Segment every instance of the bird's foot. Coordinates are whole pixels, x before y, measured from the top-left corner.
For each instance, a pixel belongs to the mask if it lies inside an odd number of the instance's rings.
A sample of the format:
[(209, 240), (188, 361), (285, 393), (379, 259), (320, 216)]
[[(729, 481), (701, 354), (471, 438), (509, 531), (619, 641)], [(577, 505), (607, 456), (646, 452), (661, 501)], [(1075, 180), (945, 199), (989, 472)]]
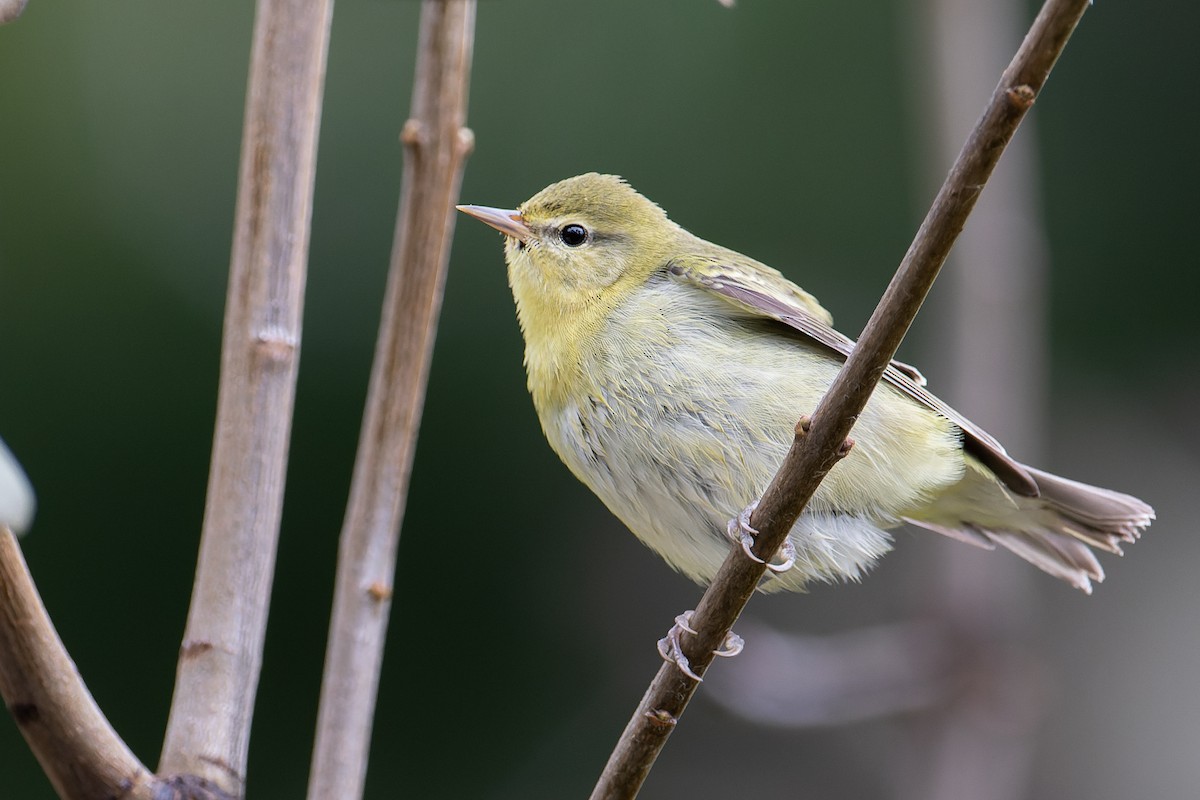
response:
[[(696, 632), (689, 624), (694, 611), (688, 610), (677, 616), (674, 624), (663, 639), (658, 640), (657, 646), (660, 654), (665, 661), (673, 663), (687, 676), (698, 682), (704, 680), (691, 669), (689, 660), (683, 652), (679, 637), (684, 632), (695, 634)], [(744, 640), (738, 635), (730, 631), (727, 635), (720, 649), (712, 651), (715, 656), (724, 657), (733, 657), (740, 653), (744, 646)]]
[(727, 525), (727, 533), (730, 539), (739, 544), (747, 557), (756, 562), (765, 564), (768, 569), (775, 573), (782, 573), (788, 571), (794, 566), (797, 554), (790, 537), (785, 540), (777, 553), (783, 560), (779, 563), (762, 559), (752, 551), (759, 531), (750, 525), (751, 517), (759, 502), (755, 500), (738, 514), (736, 518), (730, 520)]

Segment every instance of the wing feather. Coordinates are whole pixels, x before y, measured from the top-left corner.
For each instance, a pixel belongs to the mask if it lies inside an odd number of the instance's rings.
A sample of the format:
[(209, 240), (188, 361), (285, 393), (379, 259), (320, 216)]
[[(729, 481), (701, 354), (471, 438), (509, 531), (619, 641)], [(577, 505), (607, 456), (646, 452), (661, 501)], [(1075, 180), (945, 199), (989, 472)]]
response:
[[(832, 318), (816, 300), (776, 271), (757, 263), (742, 265), (731, 259), (696, 257), (674, 260), (667, 265), (668, 274), (686, 283), (719, 296), (744, 311), (775, 320), (801, 333), (844, 360), (854, 348), (855, 342), (832, 328)], [(1009, 455), (997, 440), (927, 390), (924, 377), (912, 366), (893, 360), (883, 373), (883, 379), (905, 394), (951, 421), (963, 431), (965, 449), (990, 468), (1009, 489), (1020, 495), (1034, 497), (1039, 495), (1038, 484), (1028, 470)]]

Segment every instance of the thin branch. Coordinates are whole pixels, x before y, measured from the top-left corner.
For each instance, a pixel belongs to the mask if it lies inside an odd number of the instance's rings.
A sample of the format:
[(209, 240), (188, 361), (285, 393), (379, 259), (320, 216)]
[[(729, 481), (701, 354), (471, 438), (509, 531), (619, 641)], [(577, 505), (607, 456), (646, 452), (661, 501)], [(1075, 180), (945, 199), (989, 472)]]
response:
[(156, 779), (129, 750), (100, 711), (59, 638), (40, 599), (13, 533), (5, 524), (0, 526), (0, 695), (60, 798), (67, 800), (105, 800), (113, 798), (152, 800)]
[(259, 675), (280, 518), (297, 371), (317, 141), (331, 13), (331, 0), (259, 0), (251, 56), (212, 461), (195, 586), (179, 661), (175, 691), (159, 771), (164, 775), (191, 774), (238, 796), (243, 794), (249, 733)]
[(475, 13), (475, 0), (427, 0), (423, 3), (411, 112), (401, 135), (405, 158), (399, 210), (386, 294), (346, 516), (341, 534), (337, 576), (308, 796), (312, 800), (356, 800), (362, 793), (393, 584), (397, 548), (443, 290), (461, 176), (473, 139), (465, 124)]
[[(886, 292), (867, 325), (856, 348), (806, 425), (799, 424), (793, 444), (753, 515), (752, 525), (759, 530), (754, 552), (770, 557), (777, 551), (820, 482), (844, 453), (848, 434), (911, 323), (994, 166), (1037, 95), (1088, 4), (1088, 0), (1047, 0), (959, 155)], [(619, 740), (591, 796), (595, 800), (634, 797), (698, 685), (671, 664), (663, 664)], [(733, 548), (689, 621), (696, 635), (683, 634), (683, 650), (698, 675), (706, 669), (763, 575), (766, 568)]]

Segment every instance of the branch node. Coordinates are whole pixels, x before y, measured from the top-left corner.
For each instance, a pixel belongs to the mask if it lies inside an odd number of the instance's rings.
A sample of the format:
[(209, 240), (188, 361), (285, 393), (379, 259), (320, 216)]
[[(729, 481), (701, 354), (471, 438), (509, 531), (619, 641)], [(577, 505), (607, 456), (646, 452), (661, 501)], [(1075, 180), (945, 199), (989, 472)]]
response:
[(385, 602), (391, 599), (393, 595), (393, 591), (392, 587), (381, 581), (373, 581), (366, 589), (368, 596), (373, 600), (380, 602)]
[(213, 649), (214, 645), (210, 641), (194, 640), (188, 640), (183, 642), (180, 649), (180, 660), (194, 658), (207, 652)]
[(835, 454), (835, 455), (838, 460), (845, 458), (850, 452), (855, 444), (855, 440), (851, 437), (846, 437), (839, 447)]
[(155, 789), (154, 800), (237, 800), (236, 796), (227, 792), (215, 783), (200, 777), (192, 775), (177, 775), (164, 778)]
[(1036, 98), (1036, 94), (1033, 88), (1027, 84), (1022, 84), (1007, 89), (1005, 93), (1009, 103), (1013, 106), (1022, 111), (1028, 110), (1033, 104)]
[(458, 130), (456, 143), (460, 157), (464, 158), (468, 156), (473, 152), (475, 145), (475, 136), (472, 129), (464, 126)]
[(415, 149), (428, 145), (429, 137), (426, 127), (419, 119), (411, 118), (405, 122), (400, 135), (400, 141), (406, 147)]
[(298, 346), (296, 338), (291, 332), (282, 327), (273, 327), (262, 330), (256, 335), (254, 344), (255, 354), (261, 361), (270, 364), (286, 364), (293, 358)]
[[(219, 757), (200, 755), (199, 760), (212, 765), (221, 770), (240, 785), (244, 785), (245, 781), (244, 777), (237, 768), (225, 760)], [(208, 780), (198, 778), (198, 780)]]
[(21, 726), (35, 722), (40, 718), (40, 711), (36, 703), (24, 703), (18, 702), (9, 706), (9, 711), (18, 725)]
[(803, 415), (798, 421), (795, 426), (794, 431), (795, 436), (798, 438), (802, 437), (809, 433), (812, 421), (810, 415)]
[(654, 725), (667, 728), (672, 728), (678, 723), (678, 718), (665, 709), (655, 709), (645, 712), (644, 716)]

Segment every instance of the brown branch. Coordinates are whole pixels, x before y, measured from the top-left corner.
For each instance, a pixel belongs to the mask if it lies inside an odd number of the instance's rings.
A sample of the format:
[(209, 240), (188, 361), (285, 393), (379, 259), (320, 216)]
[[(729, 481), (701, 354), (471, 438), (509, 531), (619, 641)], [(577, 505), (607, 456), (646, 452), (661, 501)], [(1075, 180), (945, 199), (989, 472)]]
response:
[(346, 516), (341, 534), (337, 575), (308, 798), (350, 800), (361, 797), (392, 591), (396, 554), (443, 290), (461, 178), (473, 138), (465, 123), (475, 15), (475, 0), (427, 0), (423, 3), (411, 112), (402, 132), (405, 162), (395, 237), (384, 305)]
[(6, 525), (0, 523), (0, 695), (60, 798), (67, 800), (104, 800), (108, 799), (151, 800), (157, 784), (153, 776), (129, 750), (100, 711), (59, 638), (40, 599), (13, 533)]
[(238, 797), (243, 794), (250, 725), (259, 675), (280, 518), (297, 370), (318, 131), (331, 12), (330, 0), (260, 0), (257, 7), (250, 66), (212, 461), (194, 591), (179, 660), (174, 696), (160, 766), (162, 775), (191, 774)]
[[(754, 551), (761, 556), (776, 553), (816, 488), (841, 455), (850, 430), (911, 323), (994, 166), (1037, 95), (1088, 4), (1088, 0), (1047, 0), (959, 155), (886, 292), (869, 321), (856, 348), (812, 416), (810, 425), (797, 427), (797, 434), (787, 456), (753, 514), (752, 525), (760, 531)], [(698, 685), (671, 664), (663, 664), (619, 740), (592, 794), (591, 798), (633, 798)], [(683, 635), (683, 649), (697, 675), (706, 669), (766, 570), (734, 548), (698, 605), (690, 623), (697, 633)]]

